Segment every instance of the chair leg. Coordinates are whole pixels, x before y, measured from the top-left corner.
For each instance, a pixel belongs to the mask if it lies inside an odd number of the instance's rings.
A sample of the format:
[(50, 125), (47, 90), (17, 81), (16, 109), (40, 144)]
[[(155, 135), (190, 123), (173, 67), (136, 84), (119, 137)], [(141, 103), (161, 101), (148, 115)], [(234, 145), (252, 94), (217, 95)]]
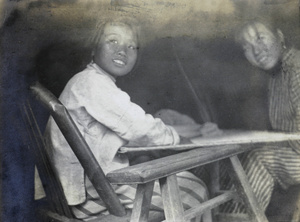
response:
[(171, 222), (185, 221), (184, 220), (184, 212), (182, 203), (180, 199), (179, 189), (176, 175), (172, 175), (165, 178), (163, 178), (159, 180), (160, 184), (163, 202), (166, 221)]
[(249, 211), (250, 217), (254, 219), (254, 221), (259, 222), (268, 222), (268, 221), (264, 213), (259, 206), (260, 206), (251, 188), (246, 175), (240, 162), (237, 156), (230, 157), (230, 162), (230, 164), (228, 159), (226, 161), (228, 165), (230, 165), (231, 162), (232, 168), (228, 166), (228, 170), (233, 171), (230, 174), (240, 197), (243, 199), (244, 203)]
[(297, 195), (295, 207), (293, 208), (295, 208), (292, 216), (292, 220), (290, 221), (295, 222), (300, 222), (300, 194), (298, 193)]
[(135, 195), (135, 200), (131, 216), (131, 222), (146, 222), (148, 221), (149, 211), (150, 208), (153, 191), (154, 185), (154, 181), (151, 181), (151, 182), (144, 184), (140, 184), (137, 186), (136, 197)]
[[(209, 190), (211, 197), (215, 197), (220, 191), (220, 176), (219, 165), (219, 161), (215, 161), (217, 162), (214, 162), (209, 165), (210, 175), (210, 179)], [(212, 216), (215, 221), (216, 216), (219, 212), (219, 208), (218, 206), (212, 209)]]
[(209, 190), (210, 188), (210, 192), (214, 197), (220, 190), (220, 184), (219, 177), (220, 179), (219, 165), (219, 161), (215, 161), (217, 162), (214, 162), (209, 165), (210, 171), (210, 185)]

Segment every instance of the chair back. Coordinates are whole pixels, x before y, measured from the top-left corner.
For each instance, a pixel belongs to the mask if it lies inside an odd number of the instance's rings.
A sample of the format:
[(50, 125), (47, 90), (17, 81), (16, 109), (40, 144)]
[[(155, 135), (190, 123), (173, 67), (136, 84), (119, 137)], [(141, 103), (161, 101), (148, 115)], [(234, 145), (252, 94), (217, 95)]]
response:
[(102, 169), (95, 158), (88, 145), (84, 139), (70, 115), (68, 111), (60, 101), (48, 90), (38, 82), (37, 82), (30, 87), (31, 90), (35, 96), (48, 110), (61, 131), (72, 150), (78, 159), (88, 177), (95, 188), (97, 192), (105, 204), (109, 212), (114, 215), (119, 216), (123, 216), (127, 214), (119, 199), (105, 175)]
[(55, 174), (50, 162), (49, 158), (45, 149), (45, 144), (44, 139), (37, 121), (35, 114), (31, 105), (28, 100), (24, 103), (23, 103), (21, 108), (23, 117), (30, 145), (30, 149), (35, 159), (35, 163), (46, 194), (46, 197), (49, 204), (50, 210), (57, 213), (68, 217), (72, 217), (72, 214), (68, 205), (61, 185), (58, 179)]

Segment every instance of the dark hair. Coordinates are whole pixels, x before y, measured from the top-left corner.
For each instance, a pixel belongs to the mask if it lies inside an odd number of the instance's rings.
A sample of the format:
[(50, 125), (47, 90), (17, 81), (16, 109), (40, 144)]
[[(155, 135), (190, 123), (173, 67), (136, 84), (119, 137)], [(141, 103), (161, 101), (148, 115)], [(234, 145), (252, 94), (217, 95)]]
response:
[(107, 24), (111, 24), (116, 25), (121, 24), (126, 25), (131, 28), (131, 30), (135, 33), (136, 33), (138, 41), (139, 43), (140, 33), (140, 26), (138, 22), (134, 18), (126, 17), (115, 17), (117, 18), (109, 19), (105, 19), (101, 20), (97, 23), (95, 28), (92, 34), (90, 40), (89, 38), (88, 43), (91, 47), (95, 47), (95, 46), (99, 41), (104, 31), (104, 29)]
[(243, 40), (243, 35), (242, 37), (243, 32), (249, 28), (250, 27), (254, 27), (259, 24), (263, 25), (265, 27), (270, 31), (277, 37), (278, 37), (278, 33), (277, 32), (278, 28), (276, 27), (275, 26), (273, 22), (269, 20), (263, 19), (257, 19), (249, 21), (248, 22), (241, 25), (237, 30), (235, 34), (235, 40), (237, 43), (241, 43)]

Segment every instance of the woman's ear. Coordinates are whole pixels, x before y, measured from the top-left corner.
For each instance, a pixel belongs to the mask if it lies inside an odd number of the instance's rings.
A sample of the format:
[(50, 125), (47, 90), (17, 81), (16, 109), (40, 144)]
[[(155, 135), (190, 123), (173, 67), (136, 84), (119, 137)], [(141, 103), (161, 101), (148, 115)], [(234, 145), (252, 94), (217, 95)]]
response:
[(91, 58), (92, 62), (94, 62), (95, 50), (92, 50), (91, 54)]
[(282, 32), (280, 29), (277, 29), (277, 34), (279, 38), (279, 39), (283, 44), (285, 42), (283, 33)]
[(285, 50), (286, 48), (286, 46), (284, 36), (281, 30), (279, 29), (277, 29), (277, 33), (280, 43), (281, 41), (282, 49)]

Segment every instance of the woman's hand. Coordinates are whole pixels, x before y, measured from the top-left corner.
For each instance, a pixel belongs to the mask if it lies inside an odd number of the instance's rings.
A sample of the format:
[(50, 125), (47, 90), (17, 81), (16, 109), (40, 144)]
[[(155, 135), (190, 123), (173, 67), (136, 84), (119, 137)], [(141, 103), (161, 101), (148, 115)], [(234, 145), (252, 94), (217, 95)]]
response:
[(217, 124), (211, 122), (207, 122), (202, 125), (201, 126), (200, 132), (201, 136), (205, 137), (212, 136), (218, 136), (223, 134), (223, 131), (218, 128)]
[(186, 125), (172, 125), (172, 126), (181, 137), (188, 138), (192, 138), (194, 137), (201, 136), (201, 131), (202, 125), (198, 124), (188, 124)]
[(180, 136), (180, 144), (190, 144), (193, 142), (188, 138)]
[(210, 136), (215, 136), (222, 135), (222, 130), (219, 129), (217, 125), (217, 124), (211, 122), (207, 122), (203, 124), (196, 124), (178, 125), (174, 125), (172, 126), (181, 137), (190, 138), (198, 137), (201, 136), (205, 137)]

